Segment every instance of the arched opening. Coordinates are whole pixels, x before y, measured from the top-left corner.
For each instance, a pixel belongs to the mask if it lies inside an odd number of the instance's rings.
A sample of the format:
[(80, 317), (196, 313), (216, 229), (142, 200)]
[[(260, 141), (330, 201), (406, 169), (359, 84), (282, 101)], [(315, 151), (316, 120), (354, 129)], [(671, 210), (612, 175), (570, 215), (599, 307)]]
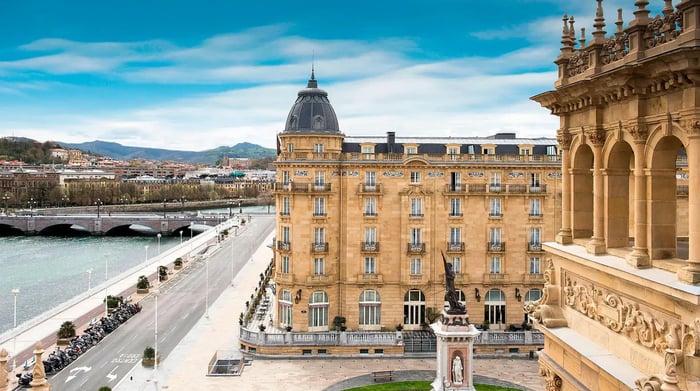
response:
[(278, 301), (279, 309), (279, 318), (280, 327), (293, 326), (292, 295), (289, 290), (283, 289), (280, 293)]
[(425, 321), (425, 296), (423, 292), (417, 289), (412, 289), (407, 291), (404, 297), (404, 325), (409, 326), (420, 326)]
[(329, 301), (327, 293), (324, 291), (316, 291), (311, 294), (309, 299), (308, 322), (309, 331), (328, 331), (329, 305)]
[(379, 293), (375, 290), (365, 290), (360, 294), (359, 303), (359, 320), (360, 328), (368, 330), (377, 329), (381, 329), (381, 302)]
[(485, 294), (484, 315), (484, 323), (487, 323), (491, 326), (496, 326), (496, 328), (500, 328), (506, 323), (506, 300), (505, 295), (500, 289), (491, 289)]
[(593, 178), (592, 173), (594, 156), (592, 151), (588, 145), (580, 145), (573, 153), (572, 159), (571, 188), (571, 216), (572, 238), (591, 238), (593, 234)]
[(676, 220), (677, 200), (677, 181), (676, 179), (679, 153), (685, 154), (684, 148), (680, 140), (673, 136), (662, 137), (654, 147), (647, 181), (648, 201), (651, 206), (648, 213), (649, 229), (649, 251), (652, 259), (668, 259), (676, 256), (677, 232)]
[(630, 222), (634, 205), (630, 200), (634, 198), (633, 194), (634, 188), (634, 177), (630, 175), (634, 165), (634, 154), (630, 146), (624, 142), (617, 142), (611, 147), (604, 176), (606, 192), (605, 203), (606, 217), (605, 235), (607, 248), (634, 246), (630, 241), (634, 236), (630, 228), (635, 226)]

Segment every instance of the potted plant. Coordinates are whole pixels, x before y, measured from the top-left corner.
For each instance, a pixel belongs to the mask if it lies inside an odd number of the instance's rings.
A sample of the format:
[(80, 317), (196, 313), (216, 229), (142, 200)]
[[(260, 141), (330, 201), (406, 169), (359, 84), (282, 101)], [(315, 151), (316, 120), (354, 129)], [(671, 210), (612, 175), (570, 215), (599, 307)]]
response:
[(116, 296), (108, 295), (106, 299), (102, 302), (106, 301), (107, 307), (110, 311), (116, 308), (122, 304), (124, 300), (122, 296)]
[(71, 339), (76, 336), (75, 330), (75, 326), (73, 322), (69, 321), (64, 321), (61, 325), (57, 333), (58, 340), (57, 341), (57, 345), (68, 345)]
[(175, 259), (173, 263), (175, 271), (176, 270), (178, 270), (182, 268), (183, 262), (181, 257), (179, 257)]
[(287, 332), (291, 332), (292, 331), (292, 327), (291, 325), (287, 325), (285, 328), (285, 329)]
[(167, 266), (161, 265), (160, 267), (159, 265), (158, 271), (159, 281), (166, 281), (168, 278), (168, 270)]
[(334, 329), (337, 331), (344, 331), (346, 330), (346, 326), (345, 321), (346, 323), (346, 318), (342, 316), (336, 316), (333, 321)]
[(148, 367), (154, 366), (156, 362), (160, 363), (159, 356), (159, 354), (157, 358), (155, 354), (155, 350), (153, 347), (147, 346), (144, 350), (142, 358), (142, 365)]
[(142, 275), (138, 277), (137, 286), (136, 284), (138, 294), (145, 294), (149, 292), (149, 286), (150, 284), (148, 278), (144, 275)]
[(265, 325), (261, 323), (258, 327), (261, 332), (264, 332), (266, 328), (266, 326)]

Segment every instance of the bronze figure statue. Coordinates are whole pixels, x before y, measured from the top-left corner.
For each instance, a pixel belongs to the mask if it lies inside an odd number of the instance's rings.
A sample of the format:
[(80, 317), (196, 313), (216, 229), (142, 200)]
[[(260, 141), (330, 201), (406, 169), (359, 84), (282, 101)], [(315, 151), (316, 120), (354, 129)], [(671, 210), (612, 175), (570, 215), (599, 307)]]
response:
[(452, 263), (447, 262), (443, 252), (441, 252), (442, 257), (445, 271), (446, 289), (446, 293), (445, 295), (446, 299), (449, 303), (449, 308), (447, 311), (448, 314), (466, 314), (466, 310), (465, 306), (461, 303), (459, 301), (458, 295), (454, 284), (455, 274)]

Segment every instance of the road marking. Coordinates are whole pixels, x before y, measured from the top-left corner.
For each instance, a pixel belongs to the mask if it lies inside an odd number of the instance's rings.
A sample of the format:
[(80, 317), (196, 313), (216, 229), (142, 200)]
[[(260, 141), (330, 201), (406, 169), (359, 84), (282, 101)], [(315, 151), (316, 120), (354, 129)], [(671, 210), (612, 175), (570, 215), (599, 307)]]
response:
[(116, 366), (106, 377), (109, 379), (108, 382), (114, 381), (115, 380), (117, 376), (114, 372), (120, 367), (118, 366)]
[(70, 370), (70, 374), (67, 378), (65, 382), (66, 383), (67, 383), (77, 377), (77, 375), (81, 372), (86, 372), (86, 373), (92, 369), (91, 367), (78, 367)]

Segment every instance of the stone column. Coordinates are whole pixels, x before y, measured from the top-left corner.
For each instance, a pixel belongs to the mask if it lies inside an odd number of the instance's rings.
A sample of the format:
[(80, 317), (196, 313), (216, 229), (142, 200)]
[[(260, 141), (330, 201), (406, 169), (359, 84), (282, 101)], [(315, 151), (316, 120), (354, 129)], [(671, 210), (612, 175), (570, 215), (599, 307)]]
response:
[(627, 263), (638, 268), (646, 268), (650, 266), (650, 259), (647, 246), (647, 206), (646, 179), (644, 161), (644, 151), (645, 143), (634, 143), (633, 150), (635, 159), (634, 174), (634, 244), (633, 251), (627, 257)]
[[(557, 136), (557, 140), (562, 151), (562, 190), (562, 205), (561, 226), (559, 231), (556, 236), (556, 242), (560, 244), (569, 244), (573, 242), (572, 237), (571, 205), (572, 205), (571, 183), (570, 162), (570, 154), (569, 150), (572, 138), (570, 134), (564, 130), (560, 130)], [(554, 198), (556, 201), (556, 193)]]
[(696, 175), (700, 170), (700, 121), (694, 123), (686, 150), (688, 159), (689, 183), (688, 211), (689, 219), (689, 239), (688, 260), (685, 266), (678, 272), (678, 276), (681, 281), (692, 284), (696, 284), (700, 283), (700, 175)]
[(41, 342), (36, 342), (34, 353), (35, 357), (35, 363), (32, 371), (33, 379), (30, 383), (31, 388), (46, 391), (50, 390), (51, 386), (50, 385), (45, 377), (45, 370), (42, 359), (42, 356), (44, 352)]
[(591, 139), (592, 149), (594, 155), (593, 168), (593, 235), (587, 245), (586, 248), (589, 253), (597, 255), (605, 253), (606, 247), (604, 236), (604, 224), (605, 220), (604, 201), (604, 188), (602, 158), (602, 147), (605, 136), (603, 131), (596, 131), (588, 134), (589, 139)]
[(2, 348), (0, 351), (0, 391), (8, 391), (9, 379), (8, 380), (9, 371), (7, 370), (8, 354), (6, 349)]

